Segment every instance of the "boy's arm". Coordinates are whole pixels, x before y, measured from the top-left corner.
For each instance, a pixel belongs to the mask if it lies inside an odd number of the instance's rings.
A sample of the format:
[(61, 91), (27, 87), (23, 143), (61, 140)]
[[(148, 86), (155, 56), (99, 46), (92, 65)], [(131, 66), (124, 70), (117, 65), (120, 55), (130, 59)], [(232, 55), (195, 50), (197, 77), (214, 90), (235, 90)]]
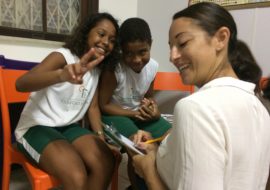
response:
[(154, 81), (153, 80), (149, 88), (144, 97), (148, 99), (153, 99), (154, 92), (153, 88), (154, 84)]
[(117, 86), (117, 81), (115, 75), (113, 71), (105, 70), (101, 75), (101, 77), (99, 87), (99, 105), (102, 112), (111, 115), (117, 115), (130, 117), (134, 117), (139, 113), (136, 111), (128, 110), (124, 109), (119, 105), (114, 104), (110, 102), (112, 97), (113, 93)]

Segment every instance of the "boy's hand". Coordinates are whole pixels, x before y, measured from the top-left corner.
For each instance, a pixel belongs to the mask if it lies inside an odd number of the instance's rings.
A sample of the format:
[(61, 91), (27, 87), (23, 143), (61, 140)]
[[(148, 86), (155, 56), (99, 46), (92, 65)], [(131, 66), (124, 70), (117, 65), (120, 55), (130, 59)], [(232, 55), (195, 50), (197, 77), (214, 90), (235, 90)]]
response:
[(156, 120), (160, 118), (160, 113), (158, 109), (158, 105), (152, 100), (151, 100), (144, 98), (142, 102), (142, 104), (138, 111), (140, 112), (140, 116), (139, 114), (138, 119), (142, 120), (143, 121), (151, 121)]

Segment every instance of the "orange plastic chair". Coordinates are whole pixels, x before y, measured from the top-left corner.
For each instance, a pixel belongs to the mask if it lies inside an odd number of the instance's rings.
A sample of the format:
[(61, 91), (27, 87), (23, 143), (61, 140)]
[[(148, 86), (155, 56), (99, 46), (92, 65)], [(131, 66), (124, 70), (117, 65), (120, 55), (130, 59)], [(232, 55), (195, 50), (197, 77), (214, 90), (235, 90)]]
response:
[(17, 150), (11, 143), (11, 133), (10, 118), (8, 104), (11, 103), (26, 102), (30, 93), (21, 93), (16, 91), (15, 86), (15, 82), (17, 78), (26, 72), (26, 70), (5, 70), (0, 67), (0, 96), (2, 117), (3, 137), (3, 161), (2, 186), (2, 190), (8, 190), (10, 181), (11, 167), (12, 164), (18, 164), (23, 167), (32, 186), (32, 189), (37, 190), (46, 190), (53, 187), (55, 187), (60, 184), (56, 179), (46, 173), (33, 165), (26, 159), (24, 155)]
[[(0, 66), (0, 98), (2, 118), (3, 136), (3, 159), (2, 186), (2, 190), (8, 190), (10, 182), (11, 166), (13, 164), (17, 164), (21, 165), (24, 169), (31, 184), (33, 190), (47, 190), (51, 188), (56, 187), (60, 185), (58, 180), (48, 174), (35, 166), (28, 161), (26, 157), (13, 146), (11, 142), (11, 133), (10, 118), (8, 104), (13, 103), (26, 102), (30, 93), (21, 93), (16, 91), (15, 87), (15, 83), (16, 79), (27, 71), (25, 70), (16, 70), (4, 69)], [(121, 159), (116, 154), (116, 162), (114, 174), (112, 180), (111, 186), (111, 190), (118, 190), (118, 167)]]
[(156, 90), (174, 90), (187, 91), (191, 93), (195, 92), (194, 91), (194, 86), (192, 85), (184, 85), (178, 72), (158, 72), (155, 77), (153, 89)]

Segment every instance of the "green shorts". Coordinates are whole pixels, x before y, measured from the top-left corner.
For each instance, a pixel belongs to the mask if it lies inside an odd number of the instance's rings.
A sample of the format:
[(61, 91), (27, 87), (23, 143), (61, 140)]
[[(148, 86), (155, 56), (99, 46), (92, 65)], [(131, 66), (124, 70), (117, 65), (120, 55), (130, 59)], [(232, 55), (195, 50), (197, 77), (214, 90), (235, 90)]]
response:
[(42, 125), (32, 127), (25, 133), (22, 139), (22, 144), (17, 142), (18, 149), (26, 156), (32, 161), (36, 164), (39, 162), (40, 154), (41, 156), (42, 152), (47, 145), (51, 142), (57, 140), (62, 139), (66, 140), (71, 143), (73, 141), (77, 138), (87, 134), (92, 134), (94, 133), (85, 128), (82, 128), (79, 124), (75, 123), (68, 126), (62, 127), (56, 127), (40, 126)]
[(136, 121), (128, 117), (120, 116), (113, 116), (103, 115), (102, 117), (102, 121), (107, 124), (109, 125), (113, 124), (114, 127), (123, 135), (128, 138), (132, 135), (136, 133), (139, 129), (149, 132), (152, 134), (153, 138), (157, 138), (162, 136), (164, 134), (171, 128), (171, 124), (162, 117), (155, 121), (146, 122)]

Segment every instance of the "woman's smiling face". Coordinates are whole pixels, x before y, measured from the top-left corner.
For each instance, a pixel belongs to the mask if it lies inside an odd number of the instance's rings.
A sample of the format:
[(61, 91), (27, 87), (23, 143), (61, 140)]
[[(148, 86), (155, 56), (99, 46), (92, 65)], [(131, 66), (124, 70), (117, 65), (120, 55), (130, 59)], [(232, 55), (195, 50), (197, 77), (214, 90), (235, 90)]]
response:
[(210, 37), (206, 32), (199, 27), (193, 19), (184, 17), (179, 18), (172, 21), (169, 33), (170, 57), (170, 61), (174, 64), (179, 71), (183, 82), (185, 84), (195, 85), (200, 87), (212, 79), (212, 77), (216, 71), (217, 67), (217, 55), (215, 46), (213, 41), (214, 37)]

